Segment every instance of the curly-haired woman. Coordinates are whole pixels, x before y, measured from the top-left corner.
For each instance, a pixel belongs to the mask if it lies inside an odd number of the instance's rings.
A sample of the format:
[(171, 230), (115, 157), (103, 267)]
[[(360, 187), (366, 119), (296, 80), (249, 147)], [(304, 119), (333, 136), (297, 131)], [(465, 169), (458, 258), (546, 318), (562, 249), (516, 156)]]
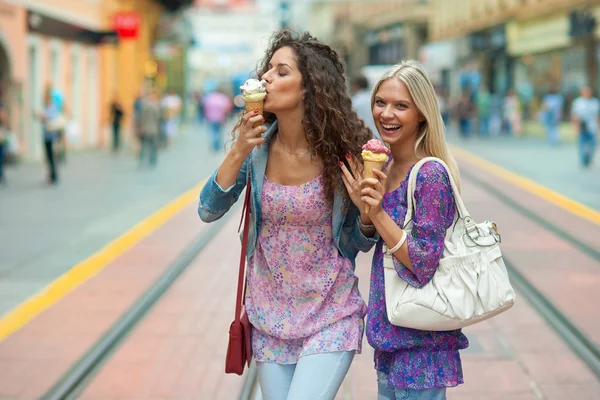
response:
[[(366, 306), (359, 293), (357, 278), (354, 273), (355, 257), (359, 251), (368, 251), (377, 241), (376, 233), (361, 225), (361, 213), (350, 200), (341, 180), (339, 164), (351, 155), (359, 155), (361, 146), (373, 136), (353, 110), (343, 74), (343, 66), (335, 51), (307, 33), (299, 34), (284, 30), (274, 34), (257, 76), (267, 81), (264, 106), (266, 126), (252, 127), (264, 118), (252, 112), (245, 114), (234, 130), (237, 136), (229, 153), (200, 193), (199, 214), (203, 221), (214, 221), (227, 212), (245, 187), (249, 171), (251, 182), (251, 220), (247, 255), (249, 262), (246, 308), (253, 327), (252, 342), (263, 397), (268, 400), (295, 399), (333, 399), (349, 368), (355, 353), (360, 352)], [(361, 229), (373, 236), (366, 236)]]

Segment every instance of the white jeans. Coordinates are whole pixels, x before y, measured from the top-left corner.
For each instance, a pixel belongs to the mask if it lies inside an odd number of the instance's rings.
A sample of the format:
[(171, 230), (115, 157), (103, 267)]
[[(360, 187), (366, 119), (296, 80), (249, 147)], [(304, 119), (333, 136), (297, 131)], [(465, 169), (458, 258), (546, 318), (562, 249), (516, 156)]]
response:
[(257, 362), (258, 379), (264, 400), (333, 400), (349, 369), (354, 356), (354, 351), (341, 351), (305, 356), (300, 358), (297, 364), (281, 364)]

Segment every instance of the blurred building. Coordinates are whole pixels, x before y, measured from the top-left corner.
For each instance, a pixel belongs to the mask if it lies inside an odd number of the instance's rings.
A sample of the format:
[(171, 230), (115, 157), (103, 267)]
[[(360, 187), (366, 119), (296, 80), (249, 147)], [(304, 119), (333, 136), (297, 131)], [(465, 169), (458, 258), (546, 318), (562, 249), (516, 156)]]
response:
[(517, 90), (525, 119), (537, 119), (541, 97), (554, 87), (565, 96), (564, 118), (568, 118), (568, 106), (583, 85), (589, 85), (597, 91), (600, 87), (599, 48), (600, 28), (597, 22), (600, 18), (600, 0), (400, 0), (396, 1), (312, 0), (309, 30), (323, 40), (331, 44), (344, 56), (349, 74), (364, 73), (372, 81), (391, 65), (408, 58), (418, 59), (428, 71), (436, 87), (456, 98), (464, 91), (470, 91), (474, 96), (479, 89), (484, 88), (501, 98), (509, 88)]
[[(596, 22), (600, 16), (600, 0), (496, 0), (490, 1), (468, 0), (432, 0), (431, 17), (429, 21), (429, 36), (432, 43), (452, 43), (455, 56), (453, 71), (457, 73), (458, 89), (465, 89), (470, 86), (473, 91), (479, 86), (485, 86), (495, 93), (504, 94), (508, 88), (514, 88), (523, 104), (525, 115), (534, 118), (541, 98), (552, 86), (566, 95), (567, 105), (583, 84), (598, 89), (600, 78), (598, 67), (598, 40), (600, 33)], [(435, 59), (435, 52), (425, 50), (427, 58)]]
[(251, 74), (256, 68), (258, 61), (262, 59), (270, 36), (279, 26), (280, 21), (277, 15), (279, 3), (271, 1), (229, 0), (197, 0), (185, 15), (193, 29), (193, 46), (188, 50), (189, 86), (192, 90), (212, 91), (219, 85), (227, 94), (234, 95), (239, 93), (239, 87)]
[(427, 26), (429, 11), (428, 1), (418, 0), (374, 1), (326, 1), (314, 0), (312, 4), (312, 11), (310, 29), (320, 39), (332, 44), (345, 59), (349, 73), (353, 74), (359, 72), (365, 65), (376, 66), (387, 66), (392, 65), (405, 58), (416, 58), (420, 47), (427, 41)]
[(165, 11), (174, 11), (189, 4), (192, 0), (0, 0), (0, 99), (9, 111), (11, 125), (20, 158), (37, 159), (42, 155), (42, 128), (40, 122), (33, 118), (34, 113), (42, 109), (43, 88), (49, 83), (62, 93), (73, 133), (69, 140), (71, 149), (105, 146), (108, 141), (109, 103), (116, 94), (120, 99), (129, 118), (132, 114), (132, 103), (147, 78), (154, 76), (152, 45), (155, 39), (157, 22)]

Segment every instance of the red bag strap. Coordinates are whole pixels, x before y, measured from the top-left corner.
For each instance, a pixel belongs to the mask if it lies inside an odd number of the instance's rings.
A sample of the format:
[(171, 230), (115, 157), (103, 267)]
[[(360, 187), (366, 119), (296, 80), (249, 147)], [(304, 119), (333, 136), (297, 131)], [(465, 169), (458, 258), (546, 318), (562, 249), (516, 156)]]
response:
[(245, 197), (240, 224), (238, 228), (238, 233), (243, 222), (244, 225), (243, 230), (242, 245), (240, 257), (239, 271), (235, 315), (235, 322), (239, 324), (242, 306), (245, 302), (245, 286), (246, 281), (245, 266), (248, 240), (250, 205), (250, 195), (251, 189), (250, 176), (248, 178)]

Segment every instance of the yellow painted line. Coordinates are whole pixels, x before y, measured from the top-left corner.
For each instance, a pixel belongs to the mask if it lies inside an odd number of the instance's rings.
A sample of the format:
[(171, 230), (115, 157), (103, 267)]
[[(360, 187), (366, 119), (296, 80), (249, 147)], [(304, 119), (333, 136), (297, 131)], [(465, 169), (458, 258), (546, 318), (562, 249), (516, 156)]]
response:
[(0, 342), (10, 335), (24, 326), (35, 317), (82, 284), (97, 274), (105, 267), (165, 223), (177, 213), (197, 200), (198, 195), (206, 180), (182, 194), (160, 209), (140, 222), (128, 231), (111, 242), (99, 251), (73, 267), (51, 283), (42, 291), (24, 302), (0, 319)]
[(451, 146), (453, 154), (458, 158), (468, 162), (539, 197), (571, 213), (594, 223), (600, 226), (600, 212), (593, 209), (537, 183), (477, 156), (468, 151), (456, 146)]

